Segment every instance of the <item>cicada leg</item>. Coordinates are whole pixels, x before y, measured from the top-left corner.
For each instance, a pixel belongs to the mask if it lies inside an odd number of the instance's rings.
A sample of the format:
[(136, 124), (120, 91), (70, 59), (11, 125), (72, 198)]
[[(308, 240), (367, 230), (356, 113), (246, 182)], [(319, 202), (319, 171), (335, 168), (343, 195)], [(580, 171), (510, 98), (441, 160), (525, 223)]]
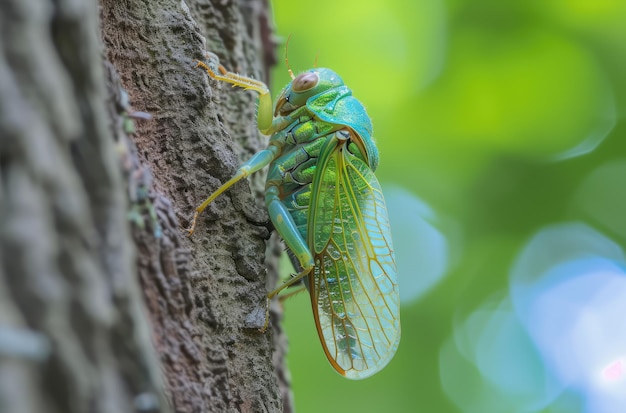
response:
[(239, 167), (237, 171), (233, 177), (225, 183), (206, 199), (202, 204), (197, 207), (192, 220), (191, 226), (187, 231), (189, 236), (193, 234), (199, 214), (218, 196), (240, 180), (261, 169), (270, 163), (275, 157), (279, 149), (275, 145), (271, 145), (266, 149), (258, 152), (251, 158)]
[(263, 82), (231, 72), (224, 68), (219, 62), (217, 56), (212, 53), (207, 53), (207, 57), (217, 60), (217, 66), (218, 74), (203, 62), (196, 60), (196, 67), (201, 67), (207, 72), (209, 76), (216, 80), (223, 81), (244, 89), (259, 92), (259, 101), (257, 119), (258, 128), (263, 133), (267, 135), (271, 134), (272, 130), (273, 110), (273, 106), (270, 92), (268, 87)]
[(275, 185), (270, 184), (266, 188), (266, 195), (265, 200), (269, 215), (274, 225), (276, 230), (288, 247), (298, 260), (302, 269), (300, 272), (266, 295), (266, 314), (264, 326), (258, 331), (265, 332), (269, 324), (269, 308), (270, 300), (278, 294), (282, 290), (298, 282), (304, 277), (308, 276), (314, 267), (314, 260), (312, 255), (306, 242), (302, 237), (294, 221), (287, 208), (279, 198), (279, 188)]
[[(274, 290), (267, 294), (266, 298), (265, 315), (265, 321), (263, 327), (258, 330), (262, 333), (266, 331), (269, 324), (269, 316), (270, 300), (274, 297), (281, 291), (286, 288), (287, 288), (300, 281), (303, 277), (307, 276), (311, 272), (312, 268), (310, 268), (292, 276), (292, 278), (286, 281), (280, 286)], [(293, 294), (287, 294), (284, 298), (291, 296)], [(292, 293), (295, 294), (301, 291), (299, 290)], [(282, 295), (279, 299), (283, 297)]]
[(297, 286), (293, 287), (293, 290), (291, 290), (279, 296), (277, 299), (282, 303), (288, 299), (304, 291), (306, 291), (306, 287), (303, 285), (299, 285), (301, 286)]
[(299, 231), (298, 228), (284, 203), (279, 198), (280, 189), (274, 184), (266, 185), (266, 191), (265, 200), (268, 212), (276, 230), (300, 264), (302, 271), (276, 289), (268, 294), (268, 298), (272, 298), (283, 289), (296, 282), (310, 273), (314, 266), (314, 260), (308, 245)]
[[(265, 311), (265, 316), (264, 323), (262, 327), (258, 329), (260, 333), (265, 333), (269, 325), (269, 321), (270, 317), (269, 314), (270, 302), (271, 298), (275, 296), (279, 291), (292, 285), (294, 283), (288, 281), (289, 284), (283, 285), (276, 290), (272, 291), (266, 298)], [(278, 300), (282, 303), (288, 298), (300, 293), (305, 290), (306, 290), (306, 286), (299, 286), (293, 291), (284, 294), (278, 297)], [(300, 280), (300, 278), (297, 279)]]

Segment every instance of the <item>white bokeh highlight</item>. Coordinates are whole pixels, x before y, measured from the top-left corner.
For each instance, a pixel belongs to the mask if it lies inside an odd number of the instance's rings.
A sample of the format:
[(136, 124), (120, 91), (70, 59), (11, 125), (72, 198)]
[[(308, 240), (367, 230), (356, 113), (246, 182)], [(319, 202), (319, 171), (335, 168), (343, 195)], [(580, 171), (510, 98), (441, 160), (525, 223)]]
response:
[(508, 294), (504, 291), (486, 301), (455, 325), (454, 333), (441, 349), (440, 356), (442, 388), (460, 410), (468, 413), (539, 412), (623, 413), (626, 409), (626, 263), (624, 252), (620, 246), (601, 233), (585, 224), (575, 222), (550, 226), (538, 232), (526, 245), (511, 269)]

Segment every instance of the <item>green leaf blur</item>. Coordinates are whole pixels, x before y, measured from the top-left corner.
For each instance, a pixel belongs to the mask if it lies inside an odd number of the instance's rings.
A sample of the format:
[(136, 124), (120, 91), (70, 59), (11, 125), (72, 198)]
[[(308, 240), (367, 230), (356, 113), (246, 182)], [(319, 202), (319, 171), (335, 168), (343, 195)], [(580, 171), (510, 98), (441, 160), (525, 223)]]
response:
[[(449, 362), (459, 370), (453, 377), (470, 392), (484, 384), (477, 370), (464, 358), (442, 360), (459, 323), (492, 297), (507, 290), (512, 265), (532, 235), (546, 226), (572, 221), (585, 223), (623, 248), (626, 242), (626, 75), (626, 3), (622, 0), (540, 0), (518, 1), (480, 0), (428, 0), (318, 1), (274, 0), (272, 6), (278, 33), (283, 41), (291, 34), (288, 60), (295, 74), (316, 64), (334, 69), (366, 107), (372, 121), (381, 159), (377, 175), (384, 188), (400, 188), (430, 206), (432, 223), (447, 239), (444, 274), (418, 297), (402, 303), (402, 340), (397, 355), (387, 368), (369, 380), (353, 382), (338, 376), (327, 362), (318, 340), (306, 292), (285, 301), (285, 323), (289, 339), (289, 361), (297, 412), (465, 412), (460, 400), (453, 401), (442, 385), (442, 366)], [(584, 411), (566, 390), (534, 412)], [(290, 80), (282, 58), (273, 73), (274, 96)], [(422, 268), (408, 256), (397, 256), (400, 267), (411, 269), (406, 279), (420, 279)], [(527, 374), (539, 380), (542, 371), (532, 352)], [(410, 241), (395, 237), (394, 245)]]

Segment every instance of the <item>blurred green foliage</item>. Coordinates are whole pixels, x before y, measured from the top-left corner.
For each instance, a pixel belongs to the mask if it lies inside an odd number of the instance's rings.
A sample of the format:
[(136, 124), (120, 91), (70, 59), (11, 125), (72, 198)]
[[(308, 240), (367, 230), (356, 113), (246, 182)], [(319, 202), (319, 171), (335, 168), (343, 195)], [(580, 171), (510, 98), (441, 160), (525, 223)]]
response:
[[(481, 0), (426, 0), (318, 1), (273, 0), (276, 28), (283, 41), (290, 33), (289, 62), (295, 73), (313, 66), (314, 61), (339, 73), (358, 99), (364, 103), (372, 120), (381, 158), (377, 175), (384, 186), (397, 186), (409, 191), (432, 208), (451, 249), (445, 278), (418, 299), (403, 303), (403, 337), (397, 355), (387, 368), (371, 379), (355, 383), (338, 376), (327, 362), (316, 335), (308, 298), (304, 293), (286, 301), (285, 322), (290, 342), (289, 359), (297, 412), (455, 412), (460, 410), (443, 394), (439, 368), (440, 352), (456, 323), (492, 294), (507, 288), (509, 270), (520, 249), (533, 233), (547, 224), (573, 220), (586, 222), (623, 246), (626, 242), (626, 129), (624, 121), (626, 94), (626, 6), (625, 0), (539, 0), (517, 1)], [(274, 95), (290, 80), (282, 61), (273, 73)], [(420, 264), (415, 262), (413, 274), (402, 274), (403, 280), (420, 277)], [(397, 261), (412, 259), (405, 255)]]

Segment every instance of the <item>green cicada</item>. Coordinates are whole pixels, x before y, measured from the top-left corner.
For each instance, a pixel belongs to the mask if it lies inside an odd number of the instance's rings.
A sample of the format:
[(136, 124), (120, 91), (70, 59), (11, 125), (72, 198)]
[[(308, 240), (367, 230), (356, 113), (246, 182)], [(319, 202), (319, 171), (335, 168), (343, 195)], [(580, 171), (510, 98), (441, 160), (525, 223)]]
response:
[(269, 300), (287, 287), (303, 279), (310, 294), (316, 327), (328, 360), (341, 375), (353, 379), (367, 378), (380, 370), (393, 358), (400, 340), (399, 299), (395, 261), (387, 212), (381, 188), (374, 174), (378, 161), (378, 152), (372, 137), (372, 125), (365, 109), (334, 71), (324, 68), (313, 68), (292, 78), (279, 97), (273, 110), (269, 89), (264, 83), (229, 72), (220, 64), (215, 55), (208, 54), (213, 69), (203, 62), (197, 62), (212, 78), (259, 93), (258, 126), (261, 133), (271, 136), (268, 146), (239, 167), (233, 178), (226, 182), (198, 207), (189, 232), (193, 232), (198, 215), (220, 194), (239, 180), (269, 165), (265, 191), (265, 202), (272, 222), (289, 249), (291, 258), (299, 273), (268, 295)]

